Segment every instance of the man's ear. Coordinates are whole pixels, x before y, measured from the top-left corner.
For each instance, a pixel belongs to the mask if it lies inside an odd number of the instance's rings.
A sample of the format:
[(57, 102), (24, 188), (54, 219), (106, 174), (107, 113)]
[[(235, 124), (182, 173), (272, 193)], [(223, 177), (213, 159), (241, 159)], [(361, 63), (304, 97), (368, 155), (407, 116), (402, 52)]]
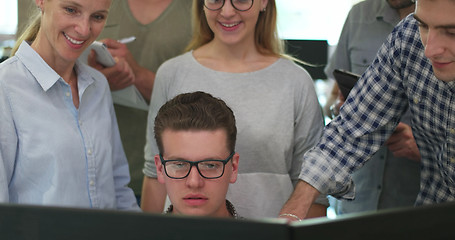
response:
[(161, 160), (159, 156), (159, 154), (156, 154), (154, 158), (157, 172), (157, 178), (160, 183), (163, 184), (165, 183), (165, 176), (164, 167), (161, 162)]
[(232, 164), (232, 170), (230, 179), (230, 183), (235, 183), (237, 179), (238, 172), (239, 158), (239, 154), (237, 153), (235, 153), (232, 158), (231, 160)]

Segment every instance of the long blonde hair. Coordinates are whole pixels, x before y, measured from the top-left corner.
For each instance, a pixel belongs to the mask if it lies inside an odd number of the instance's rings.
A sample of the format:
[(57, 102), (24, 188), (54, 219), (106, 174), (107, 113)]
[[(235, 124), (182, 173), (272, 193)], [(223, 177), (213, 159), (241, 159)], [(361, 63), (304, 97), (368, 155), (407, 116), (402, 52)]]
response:
[[(264, 12), (261, 11), (259, 15), (255, 30), (255, 45), (258, 51), (263, 54), (273, 56), (290, 58), (284, 52), (284, 45), (283, 41), (279, 39), (277, 31), (277, 14), (275, 0), (269, 0)], [(193, 0), (192, 14), (193, 34), (192, 39), (186, 49), (186, 51), (194, 50), (211, 41), (214, 37), (214, 33), (210, 28), (203, 10), (204, 6), (202, 0)]]
[(28, 41), (33, 42), (35, 39), (40, 28), (41, 24), (41, 11), (37, 11), (37, 12), (34, 17), (33, 17), (24, 31), (17, 40), (14, 47), (13, 48), (10, 56), (14, 56), (18, 49), (20, 45), (23, 41)]

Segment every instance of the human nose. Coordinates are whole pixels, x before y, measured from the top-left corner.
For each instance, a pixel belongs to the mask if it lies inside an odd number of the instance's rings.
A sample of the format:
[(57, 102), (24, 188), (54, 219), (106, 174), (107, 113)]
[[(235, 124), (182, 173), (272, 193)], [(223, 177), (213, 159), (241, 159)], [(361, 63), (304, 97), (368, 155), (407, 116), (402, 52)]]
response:
[(91, 30), (90, 19), (84, 17), (84, 18), (76, 20), (75, 27), (75, 31), (81, 36), (85, 37), (89, 35)]
[(190, 172), (186, 179), (186, 183), (189, 188), (199, 188), (203, 186), (204, 184), (204, 180), (202, 176), (200, 174), (196, 166), (192, 166), (190, 170)]
[(425, 48), (425, 56), (430, 59), (436, 57), (444, 52), (444, 48), (442, 43), (443, 39), (441, 38), (436, 30), (431, 30), (430, 28), (426, 34), (424, 39), (421, 40), (423, 41)]
[(233, 7), (232, 3), (233, 2), (229, 0), (225, 0), (225, 2), (221, 10), (221, 15), (224, 17), (229, 17), (235, 14), (236, 9)]

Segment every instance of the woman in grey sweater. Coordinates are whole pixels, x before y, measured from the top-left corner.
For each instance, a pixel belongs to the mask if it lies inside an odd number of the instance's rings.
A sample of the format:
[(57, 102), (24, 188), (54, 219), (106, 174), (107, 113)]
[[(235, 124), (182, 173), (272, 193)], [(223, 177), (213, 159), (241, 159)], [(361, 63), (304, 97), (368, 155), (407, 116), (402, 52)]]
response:
[[(154, 156), (159, 153), (153, 135), (153, 123), (158, 110), (165, 102), (180, 93), (198, 91), (204, 91), (222, 99), (233, 109), (237, 119), (238, 135), (236, 150), (241, 157), (237, 182), (230, 186), (227, 198), (235, 205), (239, 214), (248, 218), (277, 217), (282, 206), (293, 191), (295, 183), (298, 179), (303, 154), (316, 143), (320, 136), (323, 126), (322, 116), (312, 80), (308, 73), (284, 54), (276, 30), (276, 8), (274, 0), (244, 1), (193, 1), (193, 11), (194, 23), (193, 38), (188, 48), (189, 52), (165, 62), (158, 70), (152, 95), (149, 113), (145, 159), (143, 196), (156, 198), (156, 211), (162, 211), (166, 192), (156, 179)], [(328, 203), (324, 197), (313, 206), (313, 214), (308, 216), (324, 216)]]

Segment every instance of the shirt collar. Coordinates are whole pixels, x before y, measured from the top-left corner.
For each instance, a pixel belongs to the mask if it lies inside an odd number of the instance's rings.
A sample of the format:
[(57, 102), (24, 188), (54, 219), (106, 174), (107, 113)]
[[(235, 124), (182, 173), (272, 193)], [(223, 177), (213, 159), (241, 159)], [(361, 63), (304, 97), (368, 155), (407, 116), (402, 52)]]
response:
[(46, 91), (56, 83), (60, 78), (60, 77), (42, 58), (26, 41), (23, 41), (20, 46), (16, 54), (15, 54), (35, 78), (42, 88)]
[(86, 88), (94, 82), (95, 77), (92, 75), (93, 71), (94, 70), (90, 70), (91, 68), (80, 60), (78, 59), (75, 64), (75, 70), (77, 74), (78, 78), (78, 85), (79, 91), (84, 92)]
[(380, 0), (383, 2), (381, 7), (380, 11), (377, 12), (376, 17), (377, 20), (382, 20), (395, 26), (401, 20), (397, 10), (390, 7), (390, 6), (386, 1)]
[[(15, 54), (35, 78), (40, 85), (43, 89), (45, 91), (49, 90), (59, 79), (63, 80), (60, 75), (55, 72), (44, 60), (26, 41), (23, 41), (20, 46), (16, 54)], [(93, 76), (89, 73), (88, 66), (83, 63), (78, 59), (75, 64), (75, 68), (78, 78), (78, 84), (80, 89), (86, 89), (90, 84), (94, 82)]]

